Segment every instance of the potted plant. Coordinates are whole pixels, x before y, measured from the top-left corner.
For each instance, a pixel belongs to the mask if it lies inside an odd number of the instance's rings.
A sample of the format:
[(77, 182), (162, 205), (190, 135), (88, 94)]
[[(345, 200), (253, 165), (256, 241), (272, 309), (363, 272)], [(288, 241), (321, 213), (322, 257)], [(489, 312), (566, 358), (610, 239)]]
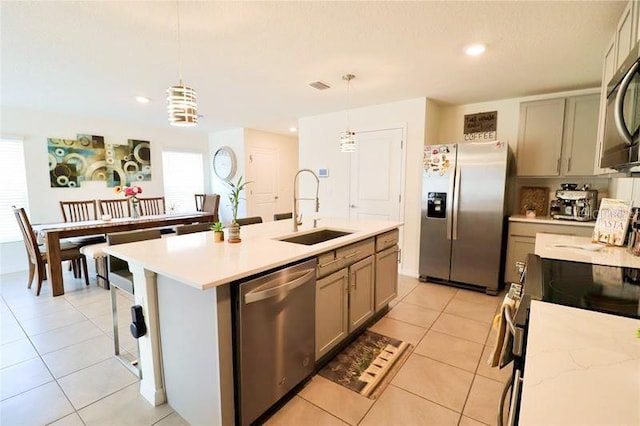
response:
[(532, 204), (527, 204), (524, 206), (526, 218), (527, 217), (531, 218), (535, 218), (536, 216), (536, 206)]
[(228, 197), (231, 204), (233, 217), (231, 225), (229, 227), (229, 243), (236, 243), (241, 242), (240, 235), (240, 226), (237, 222), (238, 207), (241, 198), (240, 194), (250, 182), (243, 182), (243, 177), (240, 175), (236, 183), (230, 182), (225, 182), (230, 189)]
[(214, 242), (223, 242), (224, 240), (224, 234), (223, 230), (224, 226), (223, 226), (222, 222), (218, 221), (211, 226), (211, 230), (215, 231), (214, 232)]

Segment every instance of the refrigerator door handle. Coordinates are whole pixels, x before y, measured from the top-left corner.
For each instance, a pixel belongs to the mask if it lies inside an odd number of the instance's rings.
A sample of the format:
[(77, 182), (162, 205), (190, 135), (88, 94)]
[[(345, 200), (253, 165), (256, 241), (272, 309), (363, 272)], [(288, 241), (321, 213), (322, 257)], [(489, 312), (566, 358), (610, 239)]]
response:
[(455, 169), (450, 171), (449, 182), (449, 188), (447, 193), (446, 208), (446, 234), (447, 240), (452, 240), (452, 223), (451, 223), (453, 211), (453, 193), (454, 189)]
[(458, 225), (459, 203), (460, 194), (461, 174), (461, 169), (457, 167), (455, 174), (455, 178), (453, 202), (453, 232), (452, 236), (453, 240), (458, 240)]

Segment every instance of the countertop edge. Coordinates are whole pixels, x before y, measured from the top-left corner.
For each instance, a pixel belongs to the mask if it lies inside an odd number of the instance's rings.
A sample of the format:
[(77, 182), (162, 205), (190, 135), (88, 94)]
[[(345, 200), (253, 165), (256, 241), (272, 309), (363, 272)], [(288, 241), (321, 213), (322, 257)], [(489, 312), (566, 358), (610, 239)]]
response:
[(527, 217), (523, 215), (510, 215), (509, 218), (509, 222), (514, 222), (533, 223), (555, 225), (571, 226), (594, 227), (597, 221), (592, 221), (584, 222), (568, 220), (554, 219), (549, 216), (541, 216), (533, 218)]

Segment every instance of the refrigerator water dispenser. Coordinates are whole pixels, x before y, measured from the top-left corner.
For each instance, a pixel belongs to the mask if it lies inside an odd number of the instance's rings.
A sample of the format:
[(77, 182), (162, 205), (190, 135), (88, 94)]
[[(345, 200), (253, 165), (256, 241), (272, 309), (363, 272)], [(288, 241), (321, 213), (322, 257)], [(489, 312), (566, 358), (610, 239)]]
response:
[(429, 192), (427, 198), (427, 217), (436, 218), (446, 218), (446, 201), (447, 193), (443, 192)]

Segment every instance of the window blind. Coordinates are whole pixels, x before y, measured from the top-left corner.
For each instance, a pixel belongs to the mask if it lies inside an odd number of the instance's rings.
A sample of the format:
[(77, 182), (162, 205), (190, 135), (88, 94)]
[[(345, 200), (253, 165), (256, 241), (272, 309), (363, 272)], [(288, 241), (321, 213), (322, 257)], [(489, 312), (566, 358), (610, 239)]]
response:
[(16, 219), (13, 213), (12, 206), (23, 207), (28, 211), (28, 199), (26, 173), (23, 145), (23, 140), (18, 138), (10, 138), (2, 137), (0, 140), (0, 158), (2, 162), (0, 169), (0, 182), (3, 182), (2, 190), (0, 190), (0, 242), (19, 241), (23, 239)]
[(178, 151), (162, 151), (164, 193), (166, 204), (167, 213), (176, 212), (193, 212), (196, 210), (194, 194), (199, 193), (204, 193), (204, 182), (203, 159), (203, 153)]

